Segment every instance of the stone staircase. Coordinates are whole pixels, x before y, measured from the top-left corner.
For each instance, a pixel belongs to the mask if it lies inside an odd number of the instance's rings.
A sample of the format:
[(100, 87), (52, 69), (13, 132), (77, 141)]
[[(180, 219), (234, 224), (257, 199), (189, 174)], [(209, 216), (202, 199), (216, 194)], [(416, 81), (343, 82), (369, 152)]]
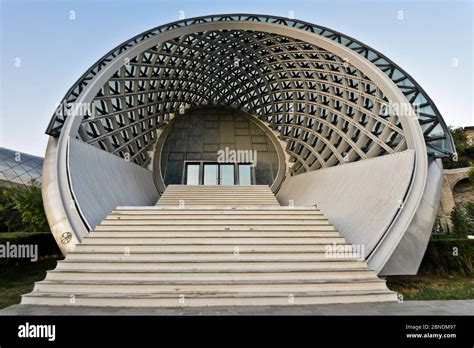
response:
[(267, 185), (229, 186), (181, 185), (169, 185), (157, 203), (158, 206), (180, 205), (180, 202), (186, 206), (193, 206), (197, 205), (204, 206), (266, 206), (279, 206), (277, 199)]
[[(311, 207), (280, 207), (268, 187), (256, 187), (254, 193), (250, 188), (192, 187), (189, 194), (184, 188), (170, 186), (155, 207), (118, 207), (53, 270), (48, 272), (45, 280), (36, 283), (33, 292), (22, 296), (22, 304), (136, 307), (224, 306), (289, 305), (394, 301), (396, 297), (366, 264), (355, 255), (341, 258), (327, 253), (329, 246), (345, 246), (345, 241), (318, 209)], [(175, 206), (180, 199), (185, 201), (184, 207)], [(244, 205), (253, 202), (260, 206)]]

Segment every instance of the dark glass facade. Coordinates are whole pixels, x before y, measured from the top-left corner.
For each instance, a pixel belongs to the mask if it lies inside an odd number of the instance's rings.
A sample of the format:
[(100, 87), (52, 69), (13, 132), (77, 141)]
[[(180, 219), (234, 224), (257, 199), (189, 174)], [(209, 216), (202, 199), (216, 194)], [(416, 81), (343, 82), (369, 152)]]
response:
[[(189, 180), (196, 183), (196, 178), (191, 178), (191, 173), (187, 174), (185, 168), (191, 164), (203, 164), (204, 168), (201, 174), (204, 178), (204, 184), (210, 185), (218, 183), (226, 185), (237, 184), (239, 173), (238, 167), (218, 165), (219, 159), (219, 151), (239, 151), (246, 150), (245, 154), (255, 155), (256, 163), (254, 170), (256, 179), (251, 184), (264, 184), (271, 185), (276, 178), (279, 167), (277, 151), (269, 136), (257, 124), (252, 121), (250, 116), (240, 111), (227, 108), (214, 108), (210, 107), (191, 110), (182, 115), (177, 115), (173, 122), (164, 142), (162, 152), (156, 154), (157, 160), (161, 161), (161, 173), (165, 184), (184, 184)], [(233, 163), (249, 163), (244, 158)], [(250, 177), (245, 180), (250, 181)]]

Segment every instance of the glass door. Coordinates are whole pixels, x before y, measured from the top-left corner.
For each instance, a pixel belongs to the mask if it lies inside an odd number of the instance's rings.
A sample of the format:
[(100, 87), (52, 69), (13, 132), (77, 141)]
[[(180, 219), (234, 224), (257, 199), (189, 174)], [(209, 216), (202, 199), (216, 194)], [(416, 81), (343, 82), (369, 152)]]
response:
[(252, 183), (252, 168), (250, 164), (238, 164), (238, 171), (239, 185), (251, 185)]
[(234, 170), (234, 165), (232, 164), (219, 164), (219, 184), (222, 185), (235, 185)]
[(209, 164), (205, 163), (204, 165), (203, 178), (203, 184), (206, 185), (217, 185), (219, 184), (218, 179), (218, 164)]
[(200, 164), (198, 163), (196, 164), (187, 164), (186, 169), (186, 182), (185, 180), (186, 185), (199, 185), (200, 183)]

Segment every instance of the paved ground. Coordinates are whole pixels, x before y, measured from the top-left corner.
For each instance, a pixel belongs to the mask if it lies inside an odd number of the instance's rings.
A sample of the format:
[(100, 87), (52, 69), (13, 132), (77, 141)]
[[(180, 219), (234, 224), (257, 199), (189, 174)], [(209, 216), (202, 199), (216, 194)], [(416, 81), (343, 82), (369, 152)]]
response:
[(474, 315), (474, 300), (452, 300), (448, 301), (407, 301), (403, 303), (376, 303), (319, 305), (289, 306), (225, 307), (150, 308), (115, 308), (93, 307), (53, 306), (19, 305), (14, 305), (0, 311), (0, 315)]

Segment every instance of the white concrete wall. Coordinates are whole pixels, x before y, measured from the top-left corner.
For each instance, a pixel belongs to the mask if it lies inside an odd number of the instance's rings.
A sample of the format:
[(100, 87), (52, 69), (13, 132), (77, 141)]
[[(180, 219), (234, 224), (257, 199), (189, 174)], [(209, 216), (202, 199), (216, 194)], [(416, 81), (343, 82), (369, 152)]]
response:
[(411, 223), (406, 232), (388, 261), (379, 274), (382, 275), (413, 275), (417, 273), (427, 247), (429, 241), (439, 205), (443, 178), (443, 171), (441, 159), (429, 160), (429, 167), (428, 178), (422, 201)]
[(384, 235), (398, 211), (409, 187), (412, 176), (414, 163), (414, 150), (407, 150), (402, 152), (318, 170), (288, 178), (284, 182), (277, 196), (281, 205), (287, 205), (289, 200), (294, 200), (295, 205), (317, 205), (341, 234), (345, 237), (348, 242), (365, 246), (365, 256), (367, 257)]
[(69, 169), (71, 189), (80, 213), (92, 230), (99, 223), (117, 206), (139, 206), (154, 205), (159, 197), (158, 192), (154, 184), (153, 175), (151, 171), (98, 148), (73, 138), (70, 143), (69, 150)]

